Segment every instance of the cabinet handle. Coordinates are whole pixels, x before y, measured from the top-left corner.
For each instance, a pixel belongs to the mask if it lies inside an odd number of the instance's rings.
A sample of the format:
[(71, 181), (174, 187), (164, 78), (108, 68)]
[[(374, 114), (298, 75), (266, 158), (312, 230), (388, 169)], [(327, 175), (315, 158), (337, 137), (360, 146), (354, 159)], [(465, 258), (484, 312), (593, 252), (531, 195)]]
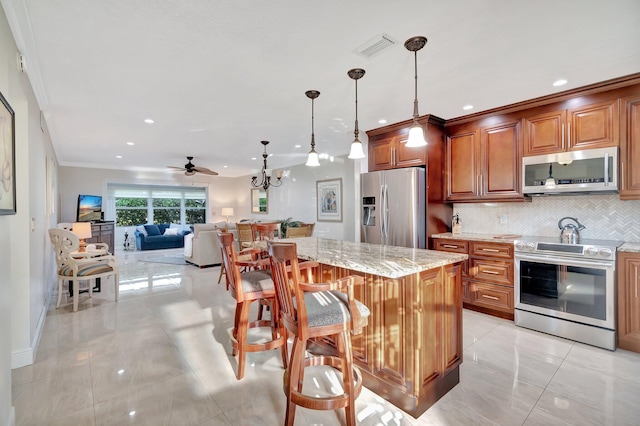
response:
[(483, 298), (487, 298), (493, 300), (499, 300), (499, 298), (494, 296), (491, 296), (483, 294), (482, 296)]
[(562, 126), (561, 135), (561, 146), (564, 150), (565, 146), (565, 126), (563, 122)]
[(569, 121), (567, 125), (568, 126), (567, 137), (567, 141), (568, 141), (567, 145), (570, 146), (571, 146), (571, 122)]
[(481, 273), (483, 273), (495, 275), (499, 275), (499, 272), (494, 271), (490, 270), (480, 270)]
[(481, 249), (482, 251), (495, 253), (499, 253), (499, 250), (497, 249), (492, 249), (485, 248)]
[(392, 165), (396, 165), (396, 150), (394, 146), (392, 149)]
[(454, 245), (445, 244), (441, 247), (447, 248), (456, 249), (460, 248), (458, 246)]

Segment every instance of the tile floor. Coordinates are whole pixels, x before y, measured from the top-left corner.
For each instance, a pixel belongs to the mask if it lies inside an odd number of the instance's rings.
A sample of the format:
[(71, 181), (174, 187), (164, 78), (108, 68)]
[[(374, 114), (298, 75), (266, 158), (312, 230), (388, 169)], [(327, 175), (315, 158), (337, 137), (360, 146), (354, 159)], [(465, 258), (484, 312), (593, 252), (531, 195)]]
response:
[[(246, 376), (241, 382), (235, 379), (236, 361), (230, 355), (228, 330), (232, 324), (234, 301), (217, 282), (219, 269), (137, 261), (163, 255), (180, 254), (180, 250), (158, 252), (117, 252), (121, 267), (120, 302), (115, 304), (108, 285), (92, 299), (81, 295), (79, 312), (73, 314), (71, 304), (49, 310), (35, 364), (13, 371), (13, 400), (16, 410), (17, 425), (282, 425), (284, 420), (285, 400), (282, 390), (282, 369), (278, 351), (249, 354)], [(640, 354), (620, 350), (612, 352), (516, 327), (511, 322), (465, 310), (464, 315), (464, 361), (461, 367), (461, 382), (417, 420), (365, 389), (356, 401), (360, 425), (640, 425)], [(343, 410), (324, 412), (298, 409), (295, 425), (344, 425)]]

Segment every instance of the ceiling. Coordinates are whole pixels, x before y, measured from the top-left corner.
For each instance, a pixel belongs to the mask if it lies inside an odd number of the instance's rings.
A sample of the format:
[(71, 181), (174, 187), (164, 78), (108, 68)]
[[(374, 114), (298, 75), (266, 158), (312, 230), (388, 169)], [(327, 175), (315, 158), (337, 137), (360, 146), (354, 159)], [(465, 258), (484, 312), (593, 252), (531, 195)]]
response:
[[(403, 47), (404, 40), (416, 35), (426, 35), (429, 43), (417, 54), (419, 112), (448, 119), (629, 74), (640, 72), (640, 2), (636, 0), (458, 0), (408, 0), (397, 2), (387, 0), (315, 1), (298, 0), (244, 1), (194, 0), (1, 0), (49, 130), (60, 165), (171, 172), (165, 166), (182, 166), (191, 155), (194, 163), (229, 177), (248, 175), (261, 168), (262, 140), (269, 140), (269, 167), (280, 168), (304, 163), (311, 141), (311, 102), (304, 92), (314, 88), (322, 93), (315, 101), (315, 149), (332, 157), (347, 154), (353, 135), (355, 112), (354, 81), (347, 76), (348, 69), (362, 67), (367, 73), (358, 83), (358, 108), (361, 139), (366, 139), (364, 131), (382, 126), (380, 119), (393, 123), (412, 118), (414, 91), (414, 55)], [(362, 46), (384, 34), (396, 43), (369, 58), (357, 53)], [(556, 89), (551, 84), (562, 77), (569, 83)], [(470, 111), (462, 111), (467, 103), (475, 107)]]

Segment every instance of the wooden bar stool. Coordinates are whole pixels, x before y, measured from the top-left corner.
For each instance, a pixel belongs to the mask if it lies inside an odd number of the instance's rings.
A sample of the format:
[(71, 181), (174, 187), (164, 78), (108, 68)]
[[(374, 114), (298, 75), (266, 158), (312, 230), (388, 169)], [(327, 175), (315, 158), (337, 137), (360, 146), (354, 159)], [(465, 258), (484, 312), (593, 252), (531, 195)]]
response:
[[(279, 321), (279, 315), (278, 306), (275, 300), (275, 290), (270, 271), (259, 270), (270, 261), (265, 259), (254, 262), (242, 262), (253, 269), (243, 273), (240, 272), (240, 268), (235, 249), (233, 234), (229, 233), (220, 233), (219, 238), (225, 271), (229, 285), (229, 290), (236, 301), (236, 306), (234, 320), (234, 326), (230, 334), (233, 350), (233, 355), (238, 355), (238, 361), (237, 380), (243, 379), (245, 369), (246, 353), (270, 350), (280, 348), (284, 368), (287, 368), (287, 335), (286, 331)], [(270, 320), (260, 320), (249, 322), (250, 303), (261, 300), (266, 301), (269, 305), (272, 314)], [(248, 343), (247, 338), (248, 330), (257, 327), (271, 327), (272, 340), (261, 343)]]
[[(272, 274), (276, 290), (276, 297), (280, 310), (281, 320), (294, 339), (290, 361), (284, 376), (284, 391), (287, 397), (287, 407), (284, 425), (293, 425), (296, 406), (319, 410), (333, 410), (345, 407), (347, 425), (356, 425), (355, 400), (360, 393), (362, 385), (362, 377), (360, 371), (353, 363), (352, 358), (351, 333), (359, 334), (366, 325), (369, 309), (354, 298), (353, 286), (365, 283), (361, 276), (349, 276), (330, 283), (302, 283), (301, 278), (296, 245), (292, 242), (277, 242), (269, 241), (269, 246)], [(304, 367), (328, 365), (342, 372), (343, 394), (318, 397), (303, 393)], [(329, 336), (336, 343), (337, 355), (312, 355), (306, 358), (307, 340)]]

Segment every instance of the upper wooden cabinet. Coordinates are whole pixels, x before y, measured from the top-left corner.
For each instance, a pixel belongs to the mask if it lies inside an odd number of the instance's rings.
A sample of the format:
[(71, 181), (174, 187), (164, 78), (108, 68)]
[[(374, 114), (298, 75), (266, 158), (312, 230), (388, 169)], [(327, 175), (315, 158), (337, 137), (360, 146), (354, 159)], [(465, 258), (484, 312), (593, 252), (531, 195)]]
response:
[(640, 94), (621, 99), (620, 141), (620, 199), (627, 200), (636, 199), (640, 199)]
[(540, 155), (568, 151), (585, 149), (609, 147), (618, 145), (618, 100), (612, 100), (570, 109), (563, 109), (525, 117), (525, 133), (524, 156)]
[(447, 201), (467, 202), (496, 200), (501, 201), (523, 201), (524, 197), (521, 191), (520, 179), (521, 157), (520, 153), (521, 127), (520, 121), (516, 120), (480, 127), (476, 127), (473, 123), (449, 129), (446, 144), (446, 153), (445, 168), (447, 177), (446, 196)]
[(374, 171), (408, 167), (424, 166), (430, 161), (429, 156), (433, 146), (441, 148), (443, 141), (443, 120), (432, 115), (420, 117), (419, 122), (423, 126), (428, 145), (424, 147), (412, 148), (407, 148), (406, 144), (412, 120), (409, 120), (380, 128), (366, 131), (369, 139), (368, 148), (368, 171)]

